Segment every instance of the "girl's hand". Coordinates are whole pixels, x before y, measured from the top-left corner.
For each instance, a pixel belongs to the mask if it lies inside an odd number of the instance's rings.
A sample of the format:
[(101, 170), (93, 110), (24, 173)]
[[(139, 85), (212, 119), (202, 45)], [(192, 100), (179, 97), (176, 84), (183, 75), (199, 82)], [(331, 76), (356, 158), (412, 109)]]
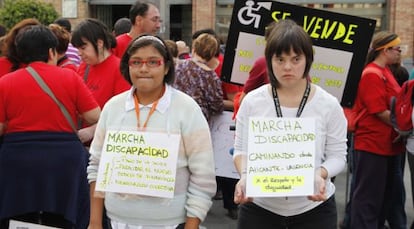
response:
[(250, 202), (254, 199), (250, 197), (246, 197), (245, 193), (246, 189), (246, 176), (244, 175), (242, 175), (240, 179), (236, 185), (235, 189), (234, 198), (234, 202), (237, 204), (243, 204), (249, 202)]

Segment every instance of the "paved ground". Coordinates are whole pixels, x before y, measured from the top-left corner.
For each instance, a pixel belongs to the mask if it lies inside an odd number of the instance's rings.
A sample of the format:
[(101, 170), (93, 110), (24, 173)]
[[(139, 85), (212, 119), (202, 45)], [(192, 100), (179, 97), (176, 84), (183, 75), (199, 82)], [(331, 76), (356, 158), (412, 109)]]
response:
[[(236, 221), (231, 219), (226, 216), (226, 210), (222, 207), (223, 205), (221, 200), (215, 200), (213, 206), (208, 215), (205, 221), (202, 225), (206, 228), (211, 229), (236, 229)], [(336, 178), (335, 183), (337, 189), (336, 193), (336, 197), (338, 213), (338, 219), (342, 220), (344, 214), (345, 208), (346, 195), (347, 175), (346, 170)], [(412, 198), (410, 184), (410, 176), (408, 168), (408, 164), (406, 164), (405, 171), (405, 178), (404, 176), (406, 191), (406, 208), (408, 227), (414, 219), (414, 211), (412, 203)]]

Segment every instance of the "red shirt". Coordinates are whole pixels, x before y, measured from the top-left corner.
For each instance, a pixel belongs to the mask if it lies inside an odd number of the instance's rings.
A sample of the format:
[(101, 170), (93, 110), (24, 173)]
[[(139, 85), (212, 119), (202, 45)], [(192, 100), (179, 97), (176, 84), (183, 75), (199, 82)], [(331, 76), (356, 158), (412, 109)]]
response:
[[(59, 107), (41, 88), (27, 70), (23, 68), (7, 74), (0, 79), (0, 123), (7, 123), (6, 133), (18, 132), (39, 131), (73, 132), (72, 128), (62, 113)], [(90, 92), (79, 77), (74, 71), (47, 64), (43, 62), (34, 62), (29, 65), (36, 70), (58, 99), (63, 104), (70, 114), (74, 123), (77, 123), (78, 114), (86, 112), (98, 107), (98, 105)]]
[(77, 72), (78, 68), (74, 62), (68, 58), (66, 58), (64, 59), (60, 61), (59, 60), (57, 65), (60, 67), (70, 69), (74, 71), (75, 72)]
[[(222, 81), (223, 98), (225, 99), (229, 99), (228, 98), (227, 94), (235, 94), (240, 91), (241, 91), (242, 88), (243, 87), (235, 84)], [(221, 77), (221, 73), (223, 64), (224, 57), (221, 53), (218, 57), (219, 63), (218, 67), (215, 70), (216, 73), (219, 78)]]
[(382, 77), (373, 72), (366, 73), (361, 79), (358, 88), (356, 103), (359, 103), (368, 110), (368, 114), (362, 117), (359, 121), (355, 133), (355, 141), (354, 145), (355, 149), (369, 152), (385, 156), (396, 155), (404, 152), (404, 146), (401, 142), (394, 144), (391, 142), (397, 137), (397, 133), (393, 129), (393, 127), (380, 120), (376, 115), (377, 113), (389, 110), (391, 97), (396, 95), (399, 91), (400, 87), (396, 81), (388, 67), (386, 68), (382, 68), (372, 62), (364, 68), (371, 67), (377, 69), (382, 73)]
[(117, 45), (116, 46), (113, 50), (113, 54), (118, 57), (121, 58), (122, 58), (123, 55), (132, 39), (132, 37), (127, 34), (129, 33), (125, 33), (116, 37), (116, 41)]
[(6, 74), (11, 72), (12, 64), (7, 57), (3, 56), (4, 57), (0, 57), (0, 77), (1, 77)]
[(246, 94), (251, 91), (265, 84), (269, 83), (269, 78), (267, 73), (267, 69), (266, 60), (264, 56), (259, 58), (255, 61), (255, 62), (252, 68), (249, 73), (249, 76), (246, 82), (245, 82), (243, 90)]
[[(107, 59), (100, 63), (96, 65), (89, 65), (89, 72), (86, 78), (86, 85), (91, 91), (96, 100), (101, 108), (103, 108), (104, 104), (112, 97), (131, 88), (131, 86), (123, 77), (120, 71), (120, 59), (114, 55), (110, 55)], [(82, 62), (78, 70), (79, 75), (84, 79), (87, 65)]]

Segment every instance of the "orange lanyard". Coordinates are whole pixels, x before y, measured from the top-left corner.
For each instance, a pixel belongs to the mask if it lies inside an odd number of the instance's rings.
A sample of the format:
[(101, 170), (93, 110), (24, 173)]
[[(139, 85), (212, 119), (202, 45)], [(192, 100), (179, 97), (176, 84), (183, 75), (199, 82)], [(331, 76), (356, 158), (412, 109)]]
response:
[[(139, 129), (141, 128), (140, 125), (140, 111), (138, 98), (136, 94), (134, 92), (134, 98), (135, 108), (137, 119), (137, 124)], [(142, 129), (145, 129), (147, 126), (148, 120), (149, 122), (150, 117), (155, 111), (159, 101), (159, 99), (156, 101), (155, 101), (151, 107), (150, 111), (144, 124)]]

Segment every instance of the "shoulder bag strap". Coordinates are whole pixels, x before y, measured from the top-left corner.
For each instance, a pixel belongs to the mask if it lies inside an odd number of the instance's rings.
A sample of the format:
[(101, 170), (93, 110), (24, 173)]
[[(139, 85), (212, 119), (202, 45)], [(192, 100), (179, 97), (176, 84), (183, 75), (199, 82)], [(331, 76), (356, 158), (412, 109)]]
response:
[(65, 107), (55, 96), (51, 90), (40, 76), (32, 67), (28, 66), (26, 69), (32, 76), (45, 93), (48, 94), (59, 107), (61, 111), (71, 126), (74, 132), (75, 132), (76, 134), (77, 130), (73, 121), (69, 113)]

